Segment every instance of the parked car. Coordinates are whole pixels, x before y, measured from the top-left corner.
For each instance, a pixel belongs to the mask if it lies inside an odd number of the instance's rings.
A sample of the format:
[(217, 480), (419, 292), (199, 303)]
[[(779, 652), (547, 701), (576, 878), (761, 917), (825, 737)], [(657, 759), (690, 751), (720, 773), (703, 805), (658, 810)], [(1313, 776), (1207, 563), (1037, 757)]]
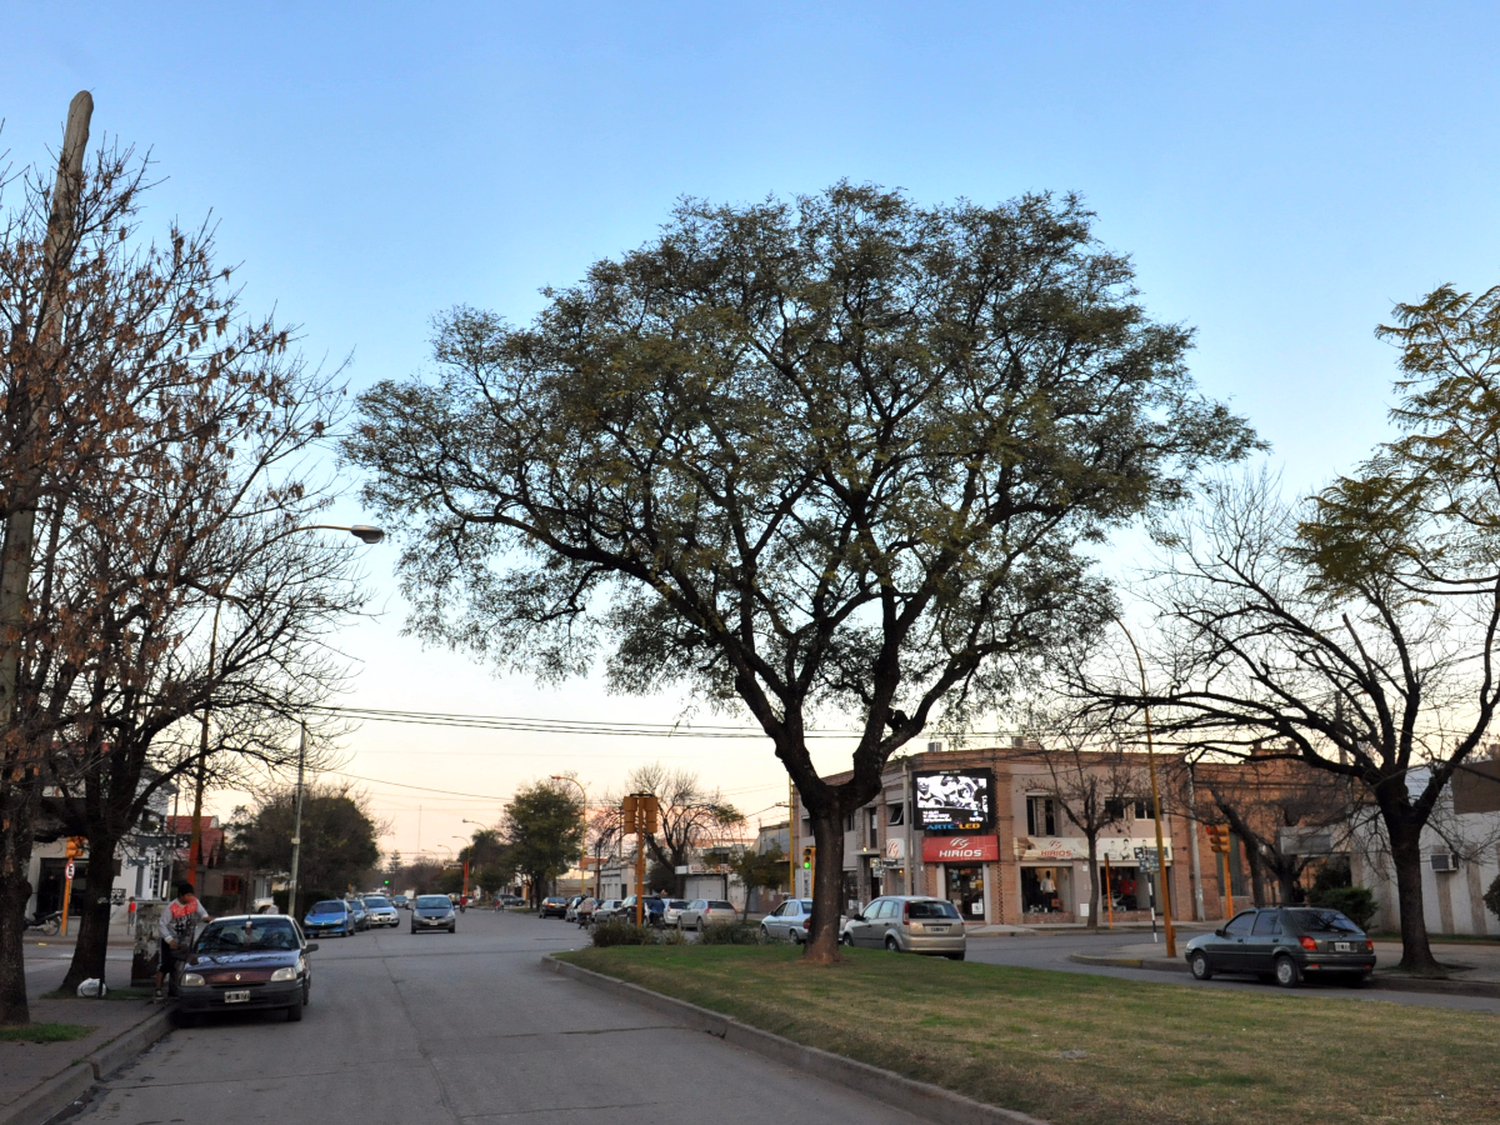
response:
[(1300, 906), (1253, 908), (1242, 911), (1213, 933), (1196, 936), (1186, 944), (1184, 955), (1196, 979), (1206, 980), (1219, 973), (1250, 973), (1285, 987), (1295, 987), (1307, 972), (1335, 976), (1354, 986), (1368, 980), (1377, 963), (1373, 943), (1360, 927), (1336, 909)]
[(785, 941), (800, 944), (806, 940), (809, 926), (805, 923), (810, 919), (813, 906), (813, 900), (791, 899), (784, 902), (764, 918), (759, 929), (766, 940)]
[(954, 960), (964, 960), (966, 953), (966, 936), (963, 920), (956, 907), (948, 901), (927, 896), (885, 896), (874, 900), (842, 925), (841, 940), (846, 945), (869, 948), (883, 948), (895, 952), (943, 955)]
[(456, 913), (453, 903), (445, 894), (417, 895), (411, 914), (411, 933), (445, 929), (450, 933), (456, 933)]
[(592, 896), (587, 896), (579, 903), (574, 913), (574, 919), (580, 927), (586, 927), (592, 924), (598, 903)]
[(495, 897), (496, 908), (524, 907), (527, 903), (522, 897), (511, 894), (502, 894)]
[(229, 915), (209, 922), (187, 956), (178, 961), (174, 970), (177, 1019), (186, 1024), (202, 1013), (255, 1009), (285, 1009), (289, 1023), (302, 1019), (304, 1006), (309, 1002), (313, 972), (307, 955), (317, 949), (317, 943), (308, 943), (291, 918), (282, 915)]
[(619, 907), (621, 899), (605, 899), (598, 902), (592, 917), (592, 923), (598, 924), (609, 920), (614, 917)]
[(369, 914), (361, 899), (357, 897), (346, 900), (350, 910), (354, 917), (356, 932), (370, 929), (370, 919)]
[(678, 913), (677, 925), (679, 929), (700, 929), (707, 924), (733, 922), (738, 919), (738, 911), (730, 902), (723, 900), (696, 899), (691, 901), (687, 907)]
[[(643, 896), (642, 924), (662, 927), (665, 910), (665, 900), (657, 896)], [(616, 916), (634, 924), (636, 917), (636, 895), (631, 895), (621, 901), (615, 912)]]
[(566, 914), (566, 899), (561, 896), (548, 896), (541, 901), (539, 912), (539, 917), (544, 919), (550, 917), (564, 918)]
[(664, 899), (665, 904), (663, 914), (663, 925), (669, 927), (678, 927), (681, 912), (690, 906), (689, 900), (675, 899)]
[(395, 906), (383, 895), (372, 894), (362, 896), (361, 902), (369, 913), (369, 926), (384, 926), (395, 927), (399, 925), (399, 915)]
[(356, 922), (348, 904), (342, 900), (325, 900), (314, 903), (304, 918), (303, 926), (304, 932), (310, 936), (328, 935), (350, 936), (356, 932)]
[(580, 895), (568, 897), (566, 905), (564, 917), (564, 921), (577, 922), (577, 909), (579, 905), (583, 900), (584, 896)]

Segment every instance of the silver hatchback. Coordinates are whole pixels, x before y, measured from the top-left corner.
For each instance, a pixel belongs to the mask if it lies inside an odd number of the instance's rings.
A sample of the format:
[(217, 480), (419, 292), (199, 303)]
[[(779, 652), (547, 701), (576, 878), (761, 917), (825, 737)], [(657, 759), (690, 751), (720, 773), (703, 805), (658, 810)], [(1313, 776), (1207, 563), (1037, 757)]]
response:
[(955, 960), (964, 960), (966, 953), (966, 937), (963, 919), (951, 902), (927, 896), (888, 896), (873, 900), (862, 912), (844, 922), (840, 940), (847, 945), (900, 952), (939, 955)]

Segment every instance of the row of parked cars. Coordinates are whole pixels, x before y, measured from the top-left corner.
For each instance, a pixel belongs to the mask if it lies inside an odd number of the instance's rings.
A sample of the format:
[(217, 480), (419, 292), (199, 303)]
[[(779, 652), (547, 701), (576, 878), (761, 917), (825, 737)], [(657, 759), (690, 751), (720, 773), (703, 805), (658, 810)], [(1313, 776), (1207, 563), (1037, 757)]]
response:
[[(314, 903), (303, 920), (303, 930), (310, 935), (338, 936), (347, 937), (378, 926), (397, 927), (401, 923), (396, 902), (382, 894), (353, 895), (347, 899), (328, 899)], [(447, 895), (418, 895), (410, 905), (410, 926), (412, 934), (434, 929), (445, 929), (451, 933), (456, 932), (456, 907)], [(406, 906), (406, 895), (395, 896)]]
[[(740, 915), (729, 901), (702, 899), (687, 900), (648, 895), (640, 899), (643, 924), (687, 930), (698, 930), (706, 925), (736, 921)], [(621, 899), (597, 899), (591, 896), (550, 896), (542, 901), (538, 916), (543, 918), (554, 917), (588, 926), (614, 919), (634, 921), (637, 913), (637, 896), (632, 895)]]

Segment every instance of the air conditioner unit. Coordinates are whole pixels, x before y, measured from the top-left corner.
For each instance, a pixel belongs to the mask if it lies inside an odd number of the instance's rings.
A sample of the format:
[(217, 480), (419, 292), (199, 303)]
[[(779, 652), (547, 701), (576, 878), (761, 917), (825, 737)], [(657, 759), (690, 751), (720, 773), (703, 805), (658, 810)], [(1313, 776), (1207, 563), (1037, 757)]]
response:
[(1434, 872), (1443, 873), (1456, 873), (1459, 865), (1459, 857), (1454, 853), (1443, 851), (1431, 853), (1430, 858), (1431, 865)]

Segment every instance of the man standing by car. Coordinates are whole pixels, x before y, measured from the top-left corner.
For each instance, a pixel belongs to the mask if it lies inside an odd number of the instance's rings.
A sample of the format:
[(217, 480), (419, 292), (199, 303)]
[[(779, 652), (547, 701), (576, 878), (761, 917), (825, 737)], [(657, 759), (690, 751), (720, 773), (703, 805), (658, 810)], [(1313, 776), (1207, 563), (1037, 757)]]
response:
[(185, 954), (191, 946), (199, 921), (210, 921), (209, 914), (195, 895), (193, 883), (181, 882), (176, 885), (177, 896), (161, 914), (158, 929), (160, 944), (160, 955), (154, 999), (162, 1002), (165, 998), (165, 983), (179, 954)]

